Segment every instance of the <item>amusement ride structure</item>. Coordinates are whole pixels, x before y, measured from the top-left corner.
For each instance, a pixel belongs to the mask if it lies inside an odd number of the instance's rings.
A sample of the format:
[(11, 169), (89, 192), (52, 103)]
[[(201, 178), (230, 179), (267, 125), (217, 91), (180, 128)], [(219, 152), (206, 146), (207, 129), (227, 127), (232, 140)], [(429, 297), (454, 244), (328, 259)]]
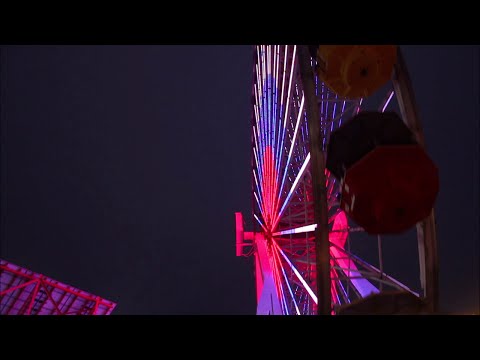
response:
[(257, 297), (257, 314), (309, 315), (376, 314), (423, 314), (436, 312), (438, 300), (438, 260), (433, 206), (439, 189), (438, 170), (426, 153), (423, 133), (407, 68), (400, 47), (388, 45), (260, 45), (254, 47), (251, 132), (252, 158), (252, 231), (246, 231), (242, 213), (236, 213), (236, 256), (254, 256)]
[(54, 280), (45, 276), (20, 267), (4, 260), (0, 259), (0, 315), (110, 315), (115, 308), (116, 304), (112, 302)]

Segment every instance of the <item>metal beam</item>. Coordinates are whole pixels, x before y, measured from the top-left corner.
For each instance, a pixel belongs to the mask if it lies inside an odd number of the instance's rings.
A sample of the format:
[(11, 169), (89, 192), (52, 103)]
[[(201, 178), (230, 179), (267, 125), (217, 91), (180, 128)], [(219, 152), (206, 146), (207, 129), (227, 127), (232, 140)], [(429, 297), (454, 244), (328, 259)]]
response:
[[(27, 315), (31, 315), (31, 313), (34, 303), (36, 299), (37, 294), (40, 288), (41, 282), (40, 278), (36, 280), (36, 284), (34, 290), (32, 294), (32, 298), (29, 305), (28, 304), (28, 308), (25, 314)], [(20, 314), (23, 315), (23, 313)]]
[(310, 61), (310, 54), (307, 46), (303, 45), (298, 45), (298, 57), (303, 88), (305, 98), (306, 110), (309, 133), (309, 137), (311, 160), (310, 168), (312, 177), (314, 205), (314, 222), (318, 225), (315, 232), (316, 272), (318, 305), (317, 310), (318, 315), (330, 315), (332, 310), (331, 295), (330, 263), (329, 248), (328, 225), (328, 215), (325, 172), (325, 157), (321, 148), (320, 137), (320, 118), (318, 110), (317, 98), (315, 94), (315, 87), (313, 70)]
[[(438, 273), (439, 269), (434, 210), (433, 209), (428, 217), (421, 222), (417, 224), (417, 238), (419, 250), (419, 256), (421, 284), (424, 291), (425, 300), (428, 312), (438, 312), (438, 300), (439, 292), (438, 287), (439, 283), (438, 278)], [(395, 65), (392, 81), (399, 106), (403, 119), (407, 125), (413, 132), (418, 142), (421, 146), (425, 147), (425, 143), (423, 131), (419, 117), (412, 86), (406, 65), (400, 47), (398, 47), (397, 56), (397, 61)]]

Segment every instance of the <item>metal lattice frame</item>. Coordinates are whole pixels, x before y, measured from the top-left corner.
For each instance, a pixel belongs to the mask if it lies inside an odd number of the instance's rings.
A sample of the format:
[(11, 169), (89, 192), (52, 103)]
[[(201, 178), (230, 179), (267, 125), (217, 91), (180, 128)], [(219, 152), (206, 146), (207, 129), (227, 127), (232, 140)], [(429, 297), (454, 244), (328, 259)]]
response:
[(0, 315), (110, 315), (114, 309), (116, 304), (110, 301), (56, 281), (43, 275), (36, 273), (0, 259)]
[[(257, 275), (258, 313), (272, 313), (295, 314), (330, 314), (340, 307), (372, 294), (391, 289), (407, 291), (426, 300), (430, 311), (435, 311), (437, 292), (437, 266), (433, 214), (417, 227), (418, 257), (420, 272), (421, 291), (417, 292), (384, 271), (381, 237), (372, 237), (378, 253), (377, 267), (355, 255), (350, 245), (363, 230), (348, 219), (340, 208), (336, 197), (341, 185), (325, 168), (325, 153), (330, 134), (344, 122), (364, 108), (383, 111), (398, 107), (404, 120), (423, 145), (423, 138), (413, 98), (413, 94), (401, 53), (392, 80), (371, 98), (352, 100), (341, 98), (326, 87), (314, 74), (307, 48), (303, 46), (263, 45), (255, 47), (254, 66), (252, 138), (252, 154), (254, 207), (253, 216), (258, 225), (253, 236), (257, 271), (262, 273), (261, 280)], [(270, 298), (261, 298), (262, 286), (268, 289), (266, 272), (270, 272), (276, 291), (270, 290)]]

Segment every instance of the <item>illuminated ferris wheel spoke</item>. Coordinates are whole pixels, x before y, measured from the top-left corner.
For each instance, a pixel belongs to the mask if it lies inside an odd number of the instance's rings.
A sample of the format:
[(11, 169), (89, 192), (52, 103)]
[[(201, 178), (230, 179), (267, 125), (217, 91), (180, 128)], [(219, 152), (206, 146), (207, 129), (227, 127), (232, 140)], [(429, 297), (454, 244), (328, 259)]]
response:
[(282, 250), (275, 242), (273, 246), (277, 249), (296, 276), (298, 280), (299, 280), (301, 284), (311, 297), (316, 304), (318, 301), (317, 297), (302, 275), (301, 274)]
[(290, 295), (292, 300), (291, 305), (291, 312), (300, 311), (301, 314), (305, 314), (305, 309), (309, 307), (305, 305), (305, 301), (310, 302), (316, 300), (315, 296), (310, 298), (310, 294), (314, 294), (306, 279), (308, 276), (307, 272), (301, 269), (298, 263), (294, 265), (285, 252), (278, 255), (280, 252), (280, 247), (275, 251), (278, 261), (282, 264), (282, 268), (285, 270), (284, 275), (284, 279), (289, 289), (293, 289)]
[(278, 264), (276, 261), (275, 257), (271, 257), (273, 258), (270, 258), (270, 263), (271, 261), (274, 277), (274, 281), (276, 285), (278, 294), (281, 299), (281, 305), (284, 311), (288, 316), (289, 314), (287, 302), (280, 274), (279, 273)]
[(263, 231), (267, 232), (268, 231), (264, 224), (262, 222), (256, 214), (254, 214), (254, 217), (255, 219), (261, 227)]
[(384, 112), (387, 108), (394, 95), (394, 90), (390, 90), (386, 98), (382, 104), (379, 109), (380, 112)]
[[(282, 113), (283, 113), (283, 126), (281, 130), (280, 141), (279, 151), (278, 158), (278, 163), (277, 174), (280, 174), (280, 166), (282, 165), (282, 161), (284, 149), (284, 141), (287, 125), (287, 121), (290, 115), (290, 107), (291, 93), (292, 83), (294, 75), (295, 64), (296, 54), (296, 45), (293, 48), (293, 54), (291, 58), (291, 62), (289, 75), (288, 79), (288, 88), (286, 96), (286, 102), (285, 109)], [(285, 50), (285, 55), (283, 60), (286, 65), (287, 63), (288, 55), (287, 46)], [(283, 99), (283, 83), (282, 85), (282, 101)]]
[[(291, 198), (294, 192), (296, 191), (299, 184), (309, 163), (310, 159), (310, 154), (308, 154), (303, 163), (298, 173), (295, 178), (291, 187), (281, 207), (279, 213), (275, 216), (277, 216), (273, 227), (275, 229), (278, 222), (283, 213)], [(279, 188), (282, 190), (283, 186)]]
[[(326, 106), (324, 113), (326, 117), (326, 122), (330, 124), (330, 131), (333, 130), (335, 121), (341, 121), (345, 114), (350, 111), (355, 110), (358, 106), (358, 101), (353, 101), (351, 106), (346, 108), (346, 100), (339, 99), (335, 96), (327, 99), (330, 101), (335, 101), (332, 108), (330, 106), (331, 112)], [(298, 185), (301, 177), (310, 158), (310, 153), (308, 153), (300, 170), (293, 182), (293, 185), (290, 189), (281, 207), (275, 223), (274, 229), (275, 228)], [(329, 185), (329, 198), (334, 195), (333, 191), (335, 187), (336, 179), (332, 177), (328, 179)], [(292, 147), (296, 145), (295, 149), (306, 150), (307, 146), (299, 146), (292, 142)], [(306, 123), (301, 129), (302, 134), (306, 134), (307, 130)], [(305, 136), (302, 135), (303, 143), (306, 143)], [(286, 165), (285, 170), (285, 175), (289, 169)], [(289, 164), (287, 159), (287, 165)], [(338, 109), (338, 115), (337, 112), (337, 107)]]
[(308, 225), (297, 227), (296, 228), (283, 230), (272, 234), (274, 235), (272, 236), (278, 236), (292, 234), (296, 234), (312, 232), (316, 229), (317, 225), (318, 224), (311, 224), (309, 225)]
[[(294, 305), (296, 314), (299, 315), (301, 314), (293, 291), (292, 290), (289, 279), (282, 264), (280, 257), (278, 253), (278, 250), (275, 246), (273, 249), (273, 255), (274, 259), (280, 268), (282, 272), (283, 278), (285, 280), (284, 284), (285, 283), (289, 291), (290, 296)], [(288, 309), (287, 305), (285, 309)], [(286, 306), (286, 301), (285, 304)]]

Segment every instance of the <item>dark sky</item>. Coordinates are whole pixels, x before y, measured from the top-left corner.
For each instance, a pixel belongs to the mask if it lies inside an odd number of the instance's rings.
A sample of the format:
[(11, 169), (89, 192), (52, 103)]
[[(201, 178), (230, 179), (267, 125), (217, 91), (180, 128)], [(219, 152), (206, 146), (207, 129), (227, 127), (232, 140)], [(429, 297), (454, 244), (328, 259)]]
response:
[[(250, 174), (250, 106), (252, 71), (252, 48), (246, 46), (3, 46), (1, 54), (1, 258), (119, 303), (114, 314), (255, 314), (255, 294), (252, 260), (235, 257), (234, 211), (251, 212)], [(403, 50), (413, 82), (429, 153), (439, 167), (441, 188), (436, 207), (440, 258), (441, 308), (446, 311), (478, 311), (480, 279), (478, 231), (479, 84), (480, 80), (478, 46), (404, 46)]]

